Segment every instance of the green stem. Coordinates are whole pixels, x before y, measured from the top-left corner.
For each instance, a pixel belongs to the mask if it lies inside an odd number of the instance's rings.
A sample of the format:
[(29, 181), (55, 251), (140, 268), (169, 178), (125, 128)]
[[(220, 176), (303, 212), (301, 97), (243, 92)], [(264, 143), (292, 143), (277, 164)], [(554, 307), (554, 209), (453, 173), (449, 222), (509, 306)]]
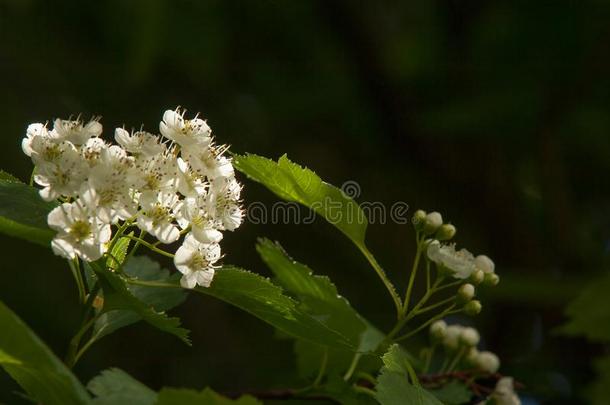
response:
[(395, 339), (396, 342), (407, 339), (414, 335), (434, 322), (440, 319), (449, 314), (459, 312), (461, 311), (459, 310), (452, 311), (456, 304), (454, 304), (449, 307), (439, 314), (433, 317), (421, 325), (417, 328), (404, 335), (400, 337)]
[(466, 348), (461, 348), (456, 354), (456, 355), (453, 360), (449, 365), (448, 370), (447, 368), (446, 372), (450, 372), (454, 370), (454, 369), (459, 363), (459, 362), (465, 353)]
[(455, 295), (444, 300), (440, 301), (436, 303), (420, 309), (416, 311), (417, 315), (419, 315), (439, 307), (452, 302), (456, 300)]
[(360, 393), (371, 396), (371, 397), (375, 398), (376, 396), (376, 392), (373, 390), (366, 387), (361, 386), (357, 385), (354, 385), (353, 388), (354, 391)]
[(355, 371), (361, 357), (361, 353), (355, 353), (355, 354), (350, 365), (343, 378), (345, 380), (343, 381), (348, 381), (352, 376), (354, 372)]
[[(127, 255), (124, 261), (126, 263), (127, 263), (129, 259), (133, 256), (138, 249), (141, 243), (139, 242), (141, 241), (136, 241), (135, 245), (133, 247)], [(146, 234), (147, 233), (143, 230), (140, 230), (140, 232), (138, 238), (139, 240), (143, 240)]]
[(82, 337), (95, 322), (96, 318), (94, 317), (83, 323), (78, 331), (70, 341), (68, 351), (65, 358), (64, 362), (68, 368), (72, 368), (76, 364), (78, 347)]
[(435, 352), (436, 348), (436, 344), (433, 344), (427, 353), (427, 355), (424, 367), (422, 373), (422, 374), (426, 374), (428, 372), (431, 365), (431, 362)]
[(316, 388), (319, 386), (326, 372), (326, 370), (328, 362), (329, 352), (328, 347), (325, 347), (324, 350), (323, 354), (319, 371), (317, 376), (313, 383), (313, 387)]
[(363, 380), (364, 380), (370, 383), (374, 386), (378, 383), (376, 378), (370, 374), (365, 372), (360, 372), (357, 374), (357, 378)]
[(391, 282), (384, 271), (381, 267), (377, 262), (371, 252), (362, 244), (357, 244), (357, 246), (369, 262), (373, 268), (384, 284), (389, 293), (393, 300), (394, 304), (396, 308), (398, 318), (402, 318), (402, 303), (400, 298)]
[(79, 295), (79, 302), (85, 302), (85, 298), (86, 294), (84, 282), (82, 277), (82, 273), (80, 271), (80, 267), (78, 263), (78, 258), (73, 259), (75, 260), (69, 261), (69, 265), (77, 286)]
[(124, 235), (124, 237), (128, 238), (135, 241), (148, 248), (152, 251), (158, 253), (167, 257), (173, 258), (175, 254), (172, 254), (163, 250), (158, 248), (152, 244), (138, 237), (137, 237), (130, 235)]
[(419, 267), (419, 263), (423, 249), (422, 245), (423, 237), (420, 238), (419, 232), (416, 232), (416, 238), (417, 248), (407, 288), (405, 297), (403, 302), (402, 313), (403, 315), (408, 313), (411, 297), (413, 287), (417, 272)]

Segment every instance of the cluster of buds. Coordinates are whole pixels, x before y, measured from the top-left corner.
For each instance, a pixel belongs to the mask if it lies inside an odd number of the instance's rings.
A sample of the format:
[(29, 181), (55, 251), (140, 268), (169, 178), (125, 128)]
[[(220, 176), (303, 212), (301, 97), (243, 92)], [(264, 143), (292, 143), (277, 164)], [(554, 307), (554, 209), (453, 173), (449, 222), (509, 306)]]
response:
[(445, 350), (449, 354), (460, 352), (464, 354), (462, 363), (469, 367), (473, 367), (487, 373), (493, 374), (497, 372), (500, 366), (500, 362), (498, 356), (491, 352), (487, 351), (480, 351), (476, 348), (480, 341), (480, 336), (478, 331), (473, 328), (455, 324), (453, 325), (447, 325), (445, 321), (441, 320), (432, 323), (429, 332), (432, 343), (436, 345), (440, 344)]
[(41, 187), (40, 196), (47, 201), (58, 200), (62, 203), (48, 214), (48, 225), (57, 232), (52, 242), (53, 252), (70, 260), (78, 257), (85, 261), (95, 261), (107, 253), (112, 237), (112, 227), (123, 230), (133, 226), (140, 228), (142, 237), (146, 234), (151, 235), (164, 245), (174, 243), (184, 236), (184, 241), (174, 254), (174, 264), (183, 275), (181, 283), (184, 287), (209, 286), (213, 278), (217, 262), (221, 256), (220, 243), (225, 230), (234, 231), (242, 222), (243, 213), (240, 203), (241, 184), (236, 181), (231, 160), (223, 155), (227, 148), (214, 142), (209, 125), (201, 118), (185, 119), (183, 110), (166, 110), (159, 127), (162, 136), (140, 130), (130, 132), (118, 127), (114, 133), (117, 146), (100, 139), (102, 126), (97, 118), (85, 123), (79, 118), (72, 120), (55, 119), (51, 130), (45, 124), (37, 123), (29, 125), (21, 146), (24, 152), (35, 163), (34, 180)]

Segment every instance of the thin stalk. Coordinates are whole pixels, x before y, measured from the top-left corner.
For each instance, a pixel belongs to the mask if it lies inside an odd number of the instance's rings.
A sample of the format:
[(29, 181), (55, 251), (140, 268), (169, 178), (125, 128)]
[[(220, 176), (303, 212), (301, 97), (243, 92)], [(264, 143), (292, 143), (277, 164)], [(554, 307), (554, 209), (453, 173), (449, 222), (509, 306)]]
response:
[(457, 297), (453, 296), (441, 301), (440, 301), (436, 303), (420, 309), (416, 311), (416, 314), (419, 315), (439, 307), (452, 302), (455, 301), (456, 298)]
[(69, 265), (77, 286), (79, 295), (79, 302), (85, 302), (85, 297), (86, 293), (84, 284), (80, 270), (79, 266), (77, 264), (79, 259), (77, 258), (69, 262)]
[(431, 365), (431, 362), (435, 352), (436, 348), (436, 344), (433, 344), (427, 354), (427, 355), (424, 367), (422, 373), (422, 374), (426, 374), (428, 371)]
[(460, 310), (452, 311), (456, 304), (453, 304), (441, 313), (430, 319), (415, 329), (404, 335), (395, 339), (396, 342), (403, 340), (405, 340), (414, 335), (434, 322), (440, 319), (449, 314), (459, 312)]
[(449, 365), (448, 370), (447, 368), (446, 372), (450, 372), (454, 370), (454, 368), (458, 365), (460, 360), (461, 360), (465, 353), (466, 348), (461, 348), (456, 354), (456, 355), (452, 361)]
[(152, 244), (144, 240), (134, 236), (128, 235), (124, 235), (124, 237), (128, 238), (137, 242), (146, 247), (152, 251), (158, 253), (167, 257), (173, 258), (175, 254), (172, 254), (163, 250), (158, 248)]
[(419, 266), (419, 263), (423, 249), (422, 244), (423, 240), (423, 236), (421, 239), (418, 231), (416, 234), (416, 242), (417, 248), (416, 253), (412, 267), (407, 288), (405, 296), (403, 303), (402, 312), (403, 315), (407, 313), (409, 308), (413, 286)]
[(381, 267), (377, 262), (372, 254), (365, 246), (361, 244), (357, 244), (357, 246), (369, 262), (377, 274), (384, 284), (389, 293), (393, 300), (397, 313), (397, 317), (400, 318), (402, 317), (402, 303), (400, 298), (391, 282), (384, 271)]
[[(133, 247), (127, 255), (124, 262), (126, 263), (135, 253), (138, 249), (141, 243), (139, 242), (141, 241), (136, 241), (135, 245)], [(143, 240), (146, 234), (147, 233), (143, 230), (140, 230), (140, 232), (138, 238), (138, 239)]]
[(353, 385), (353, 390), (359, 393), (365, 394), (370, 396), (374, 398), (376, 397), (376, 392), (369, 388), (358, 385)]
[(343, 378), (345, 380), (343, 381), (348, 381), (352, 376), (354, 372), (355, 371), (361, 357), (361, 353), (355, 353), (355, 354), (350, 365)]
[(327, 347), (324, 350), (323, 354), (319, 371), (317, 376), (313, 383), (313, 387), (315, 388), (319, 386), (326, 372), (327, 365), (328, 363), (329, 351)]
[(67, 368), (72, 368), (76, 363), (76, 358), (79, 344), (82, 337), (89, 329), (95, 322), (95, 318), (92, 318), (87, 321), (83, 323), (78, 331), (70, 341), (68, 351), (65, 358), (64, 363), (69, 367)]

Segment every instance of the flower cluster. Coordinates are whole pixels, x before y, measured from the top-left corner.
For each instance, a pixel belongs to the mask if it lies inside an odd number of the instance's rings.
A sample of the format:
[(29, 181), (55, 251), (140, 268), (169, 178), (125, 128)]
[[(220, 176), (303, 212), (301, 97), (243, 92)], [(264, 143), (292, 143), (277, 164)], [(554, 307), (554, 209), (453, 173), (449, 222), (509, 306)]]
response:
[(430, 334), (433, 344), (440, 344), (448, 354), (453, 354), (458, 353), (458, 359), (468, 366), (476, 368), (484, 372), (492, 374), (497, 372), (500, 366), (500, 361), (497, 355), (488, 351), (479, 351), (476, 347), (480, 340), (480, 336), (477, 330), (471, 327), (465, 327), (457, 324), (448, 326), (442, 319), (433, 323), (430, 327)]
[(159, 127), (162, 136), (149, 133), (142, 130), (130, 132), (122, 128), (116, 128), (114, 136), (118, 145), (110, 144), (100, 138), (102, 126), (97, 118), (85, 123), (79, 118), (72, 120), (55, 119), (52, 130), (42, 123), (29, 124), (22, 146), (24, 153), (30, 157), (35, 165), (34, 180), (41, 187), (40, 196), (47, 201), (58, 200), (62, 203), (48, 214), (48, 225), (57, 232), (52, 242), (53, 252), (68, 259), (80, 258), (86, 261), (94, 261), (106, 254), (111, 242), (113, 225), (122, 232), (135, 225), (141, 230), (141, 239), (147, 233), (163, 244), (173, 243), (186, 235), (174, 258), (175, 265), (183, 275), (181, 283), (184, 287), (209, 286), (214, 276), (215, 263), (221, 258), (220, 242), (225, 230), (233, 231), (241, 225), (243, 215), (240, 200), (241, 185), (236, 181), (231, 160), (223, 155), (227, 148), (214, 142), (209, 125), (201, 118), (185, 119), (182, 109), (165, 111)]
[(485, 255), (475, 256), (466, 249), (456, 250), (455, 245), (446, 242), (455, 236), (456, 228), (451, 224), (444, 223), (441, 214), (437, 212), (427, 213), (419, 209), (414, 215), (413, 220), (415, 228), (429, 238), (427, 242), (426, 254), (428, 259), (436, 264), (437, 268), (442, 272), (449, 275), (454, 278), (463, 280), (470, 279), (475, 285), (484, 282), (489, 285), (496, 286), (499, 282), (499, 277), (495, 272), (495, 265), (493, 261)]

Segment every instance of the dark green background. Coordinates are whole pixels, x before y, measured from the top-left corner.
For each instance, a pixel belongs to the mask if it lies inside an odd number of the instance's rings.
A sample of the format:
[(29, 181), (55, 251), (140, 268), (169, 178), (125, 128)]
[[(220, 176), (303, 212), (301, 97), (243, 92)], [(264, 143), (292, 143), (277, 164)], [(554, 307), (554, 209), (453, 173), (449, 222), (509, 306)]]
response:
[[(232, 150), (276, 157), (284, 152), (335, 185), (357, 180), (363, 190), (358, 201), (405, 202), (415, 209), (437, 210), (458, 227), (458, 243), (476, 253), (485, 252), (495, 259), (502, 283), (484, 296), (484, 311), (473, 323), (482, 330), (485, 346), (501, 355), (504, 371), (526, 384), (524, 394), (542, 403), (576, 404), (593, 375), (589, 361), (604, 348), (553, 334), (553, 329), (564, 322), (563, 308), (586, 281), (606, 271), (610, 249), (610, 91), (610, 4), (602, 1), (333, 1), (0, 1), (0, 6), (0, 66), (1, 116), (0, 159), (3, 169), (27, 180), (32, 165), (19, 147), (27, 124), (80, 113), (101, 115), (109, 139), (115, 126), (140, 127), (155, 131), (163, 110), (180, 105), (207, 118), (219, 141), (232, 144)], [(291, 342), (275, 339), (272, 328), (229, 306), (202, 296), (192, 296), (175, 312), (192, 331), (193, 348), (142, 324), (121, 331), (95, 345), (75, 370), (85, 381), (107, 366), (118, 366), (154, 388), (166, 385), (200, 388), (210, 385), (223, 393), (303, 385), (294, 379)], [(332, 227), (319, 221), (313, 225), (246, 225), (223, 241), (224, 261), (267, 274), (253, 247), (258, 235), (280, 240), (290, 253), (320, 273), (330, 275), (344, 295), (379, 327), (390, 327), (393, 307), (382, 286), (355, 248)], [(0, 299), (18, 313), (60, 355), (78, 324), (77, 295), (67, 266), (48, 250), (2, 236)], [(413, 251), (412, 231), (408, 225), (371, 225), (367, 241), (396, 283), (404, 286)], [(260, 186), (246, 181), (245, 202), (277, 200)], [(0, 374), (0, 399), (13, 404), (15, 384)]]

